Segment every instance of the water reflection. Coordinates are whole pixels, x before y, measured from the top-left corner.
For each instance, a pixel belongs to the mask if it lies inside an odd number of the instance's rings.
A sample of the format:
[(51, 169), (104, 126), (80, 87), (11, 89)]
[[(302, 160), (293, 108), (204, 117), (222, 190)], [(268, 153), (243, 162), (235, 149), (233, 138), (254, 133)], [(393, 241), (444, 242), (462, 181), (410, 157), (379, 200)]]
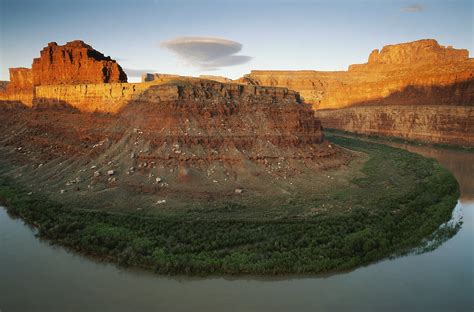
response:
[(383, 261), (342, 274), (294, 279), (213, 278), (200, 279), (183, 277), (174, 278), (159, 276), (139, 271), (121, 269), (109, 264), (98, 263), (35, 239), (31, 230), (20, 221), (12, 219), (0, 208), (0, 311), (22, 310), (67, 311), (190, 311), (339, 311), (343, 310), (374, 311), (388, 310), (395, 311), (472, 311), (474, 304), (473, 298), (474, 228), (474, 153), (447, 150), (407, 145), (406, 149), (437, 159), (457, 177), (461, 187), (461, 198), (455, 210), (463, 213), (464, 224), (459, 233), (433, 252)]

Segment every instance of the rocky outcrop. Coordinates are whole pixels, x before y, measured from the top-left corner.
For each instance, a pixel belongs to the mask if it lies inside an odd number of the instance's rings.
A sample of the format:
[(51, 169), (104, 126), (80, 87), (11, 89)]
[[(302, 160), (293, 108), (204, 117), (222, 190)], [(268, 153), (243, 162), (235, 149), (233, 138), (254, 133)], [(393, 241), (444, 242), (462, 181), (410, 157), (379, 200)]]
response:
[[(79, 97), (82, 91), (76, 92), (72, 90), (92, 89), (93, 94), (109, 92), (109, 97), (116, 98), (117, 90), (121, 89), (124, 94), (124, 101), (128, 100), (129, 89), (136, 86), (121, 86), (119, 82), (127, 82), (127, 76), (117, 62), (97, 51), (82, 41), (76, 40), (61, 46), (54, 42), (50, 43), (41, 52), (41, 56), (33, 61), (32, 69), (26, 68), (10, 68), (10, 81), (5, 89), (0, 91), (0, 102), (3, 102), (3, 106), (10, 106), (14, 104), (31, 106), (38, 100), (37, 91), (39, 94), (39, 98), (48, 97), (59, 100), (63, 97)], [(100, 84), (102, 85), (88, 87), (84, 84)], [(115, 85), (105, 85), (104, 83), (115, 83)], [(50, 89), (49, 86), (57, 86)]]
[(26, 90), (28, 91), (32, 90), (33, 84), (33, 78), (31, 69), (27, 68), (10, 68), (9, 70), (10, 78), (10, 82), (6, 90), (11, 93), (24, 91)]
[[(100, 84), (60, 85), (47, 85), (34, 87), (34, 95), (25, 93), (31, 96), (23, 100), (22, 93), (11, 93), (0, 95), (0, 106), (9, 101), (18, 101), (24, 105), (37, 108), (58, 107), (68, 107), (83, 112), (117, 113), (133, 101), (153, 94), (154, 102), (160, 102), (181, 99), (183, 90), (187, 90), (185, 86), (199, 86), (203, 89), (195, 89), (196, 97), (202, 93), (214, 100), (216, 95), (225, 96), (221, 100), (228, 102), (233, 101), (255, 101), (259, 97), (277, 104), (281, 101), (291, 100), (302, 105), (298, 93), (286, 88), (280, 88), (260, 86), (242, 85), (233, 83), (224, 84), (213, 81), (196, 78), (175, 76), (175, 77), (163, 78), (145, 83), (122, 83)], [(153, 89), (155, 93), (150, 93), (149, 89)], [(191, 98), (191, 95), (186, 95)]]
[[(310, 106), (302, 103), (297, 92), (282, 88), (220, 83), (208, 80), (185, 78), (170, 80), (164, 83), (59, 85), (36, 87), (35, 109), (5, 110), (0, 115), (0, 160), (33, 167), (32, 172), (39, 179), (45, 179), (43, 189), (65, 197), (70, 193), (72, 199), (83, 200), (108, 208), (121, 207), (119, 200), (124, 196), (133, 197), (138, 207), (148, 207), (154, 211), (161, 205), (168, 209), (195, 208), (196, 203), (212, 204), (231, 201), (245, 197), (252, 201), (266, 202), (279, 196), (290, 196), (304, 187), (312, 192), (315, 188), (313, 182), (329, 179), (327, 170), (348, 164), (353, 154), (325, 142), (320, 122), (315, 116)], [(62, 172), (52, 176), (47, 172)], [(94, 111), (109, 112), (99, 114)]]
[[(302, 102), (297, 92), (284, 88), (223, 83), (207, 79), (154, 74), (145, 76), (142, 83), (103, 82), (117, 76), (113, 74), (114, 63), (99, 56), (84, 61), (85, 52), (91, 50), (78, 41), (63, 49), (54, 44), (48, 46), (34, 63), (31, 71), (24, 71), (25, 77), (31, 73), (33, 82), (30, 88), (20, 78), (19, 71), (13, 86), (18, 86), (15, 92), (0, 94), (0, 159), (2, 163), (21, 169), (23, 177), (39, 186), (37, 191), (64, 199), (70, 194), (69, 201), (88, 201), (93, 207), (119, 211), (125, 197), (135, 204), (137, 208), (166, 214), (172, 210), (196, 210), (210, 205), (242, 209), (234, 200), (247, 200), (253, 210), (257, 201), (268, 207), (288, 202), (297, 196), (296, 192), (311, 194), (316, 190), (314, 182), (325, 185), (330, 178), (326, 171), (347, 165), (355, 155), (325, 141), (320, 121), (315, 117), (311, 106)], [(107, 69), (105, 76), (95, 74), (96, 61)], [(77, 60), (88, 70), (75, 68)], [(88, 76), (99, 80), (89, 83)], [(24, 92), (31, 98), (22, 98)], [(75, 52), (67, 53), (72, 46)]]
[[(367, 65), (411, 65), (418, 66), (424, 64), (441, 64), (466, 61), (469, 57), (469, 52), (465, 49), (455, 49), (451, 46), (446, 47), (439, 45), (437, 41), (432, 39), (425, 39), (412, 42), (384, 46), (380, 52), (378, 49), (373, 50), (369, 56)], [(356, 69), (353, 67), (349, 67), (349, 70)]]
[(32, 65), (33, 79), (34, 86), (45, 85), (68, 84), (101, 83), (126, 82), (127, 76), (118, 63), (110, 58), (105, 56), (80, 40), (76, 40), (61, 46), (54, 42), (49, 43), (41, 52), (40, 58), (35, 58)]
[(113, 83), (109, 84), (91, 84), (69, 85), (55, 85), (39, 86), (35, 87), (35, 96), (31, 104), (36, 108), (56, 106), (67, 107), (76, 109), (83, 112), (93, 112), (116, 113), (131, 100), (140, 93), (144, 92), (151, 85), (142, 83)]
[(93, 83), (103, 83), (126, 82), (127, 76), (118, 63), (110, 58), (105, 56), (80, 40), (76, 40), (61, 46), (54, 42), (49, 43), (40, 53), (40, 57), (33, 60), (32, 69), (26, 68), (10, 68), (10, 82), (6, 91), (0, 94), (0, 100), (14, 97), (21, 93), (26, 96), (27, 93), (30, 93), (29, 97), (33, 97), (34, 87), (48, 85), (69, 85)]
[[(285, 87), (298, 91), (306, 102), (311, 103), (314, 109), (334, 109), (319, 115), (324, 126), (354, 131), (355, 125), (350, 123), (347, 113), (339, 113), (335, 110), (348, 107), (406, 105), (410, 107), (421, 105), (452, 105), (455, 112), (457, 106), (474, 106), (474, 59), (469, 59), (467, 50), (441, 46), (434, 40), (420, 40), (407, 43), (385, 46), (381, 51), (375, 50), (370, 54), (368, 63), (351, 65), (348, 71), (329, 72), (315, 71), (254, 71), (238, 80), (241, 83)], [(407, 131), (416, 126), (409, 117), (398, 119), (398, 127)], [(447, 122), (452, 124), (453, 131), (460, 133), (465, 130), (456, 122), (457, 116)], [(371, 128), (371, 134), (376, 130), (373, 126), (365, 127), (358, 121), (359, 130)], [(428, 141), (438, 141), (434, 132), (433, 136), (422, 135)], [(373, 110), (361, 109), (364, 113), (378, 112), (384, 109), (379, 107)], [(383, 124), (378, 124), (381, 133), (396, 133), (383, 128)], [(427, 125), (424, 131), (436, 131), (436, 125)], [(465, 136), (474, 137), (474, 132), (466, 132)], [(443, 130), (441, 135), (445, 135), (448, 142), (450, 136)], [(343, 118), (338, 122), (334, 122), (337, 117)], [(399, 112), (408, 113), (408, 109)], [(330, 114), (334, 114), (334, 118), (329, 118)]]
[[(433, 104), (466, 105), (474, 102), (474, 60), (468, 58), (468, 51), (464, 49), (456, 49), (439, 45), (435, 40), (429, 39), (394, 45), (385, 46), (381, 51), (375, 50), (370, 54), (368, 63), (362, 64), (350, 65), (348, 71), (325, 72), (321, 71), (253, 71), (237, 81), (241, 83), (286, 87), (300, 92), (305, 101), (312, 104), (315, 109), (338, 108), (356, 105), (379, 104), (394, 104), (395, 98), (399, 98), (398, 104)], [(443, 89), (445, 93), (439, 91)]]

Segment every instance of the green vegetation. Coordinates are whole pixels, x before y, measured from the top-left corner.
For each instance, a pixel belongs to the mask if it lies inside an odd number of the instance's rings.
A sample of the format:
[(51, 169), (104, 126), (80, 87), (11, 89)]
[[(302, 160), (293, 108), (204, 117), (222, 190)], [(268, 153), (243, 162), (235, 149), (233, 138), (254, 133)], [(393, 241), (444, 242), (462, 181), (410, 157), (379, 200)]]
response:
[[(122, 264), (141, 267), (167, 274), (266, 274), (315, 273), (354, 268), (418, 246), (427, 238), (434, 235), (441, 224), (448, 221), (459, 195), (459, 187), (453, 176), (433, 160), (399, 149), (342, 137), (331, 137), (333, 142), (349, 149), (368, 154), (369, 158), (362, 170), (364, 174), (352, 181), (351, 188), (336, 190), (325, 199), (318, 199), (314, 206), (347, 207), (338, 213), (327, 213), (298, 218), (283, 217), (275, 220), (215, 219), (193, 219), (180, 216), (146, 217), (137, 214), (123, 215), (66, 208), (42, 195), (30, 194), (12, 180), (4, 177), (0, 179), (0, 196), (11, 215), (18, 216), (37, 227), (39, 236), (90, 255), (96, 256)], [(454, 235), (455, 229), (450, 231), (443, 228), (443, 237)]]

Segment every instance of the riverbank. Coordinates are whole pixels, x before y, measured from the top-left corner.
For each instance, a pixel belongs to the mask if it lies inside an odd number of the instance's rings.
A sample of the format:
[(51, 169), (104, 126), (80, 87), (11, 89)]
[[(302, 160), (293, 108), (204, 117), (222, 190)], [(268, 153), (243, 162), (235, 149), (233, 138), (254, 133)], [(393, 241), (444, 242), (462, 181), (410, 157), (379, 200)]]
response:
[[(141, 267), (165, 274), (187, 274), (198, 275), (221, 274), (309, 274), (348, 269), (378, 260), (417, 246), (436, 231), (442, 223), (448, 221), (459, 194), (459, 187), (453, 176), (433, 160), (401, 150), (378, 144), (372, 144), (352, 139), (333, 137), (332, 141), (341, 146), (370, 156), (361, 169), (363, 176), (352, 179), (350, 187), (331, 191), (326, 198), (312, 198), (316, 213), (298, 218), (280, 218), (272, 220), (213, 219), (199, 220), (178, 216), (146, 217), (136, 214), (113, 214), (101, 211), (88, 211), (72, 209), (39, 194), (33, 194), (10, 178), (0, 177), (0, 196), (8, 208), (9, 213), (20, 217), (28, 223), (36, 226), (40, 237), (81, 252), (125, 265)], [(444, 236), (455, 234), (449, 231)], [(332, 208), (338, 213), (331, 213)]]

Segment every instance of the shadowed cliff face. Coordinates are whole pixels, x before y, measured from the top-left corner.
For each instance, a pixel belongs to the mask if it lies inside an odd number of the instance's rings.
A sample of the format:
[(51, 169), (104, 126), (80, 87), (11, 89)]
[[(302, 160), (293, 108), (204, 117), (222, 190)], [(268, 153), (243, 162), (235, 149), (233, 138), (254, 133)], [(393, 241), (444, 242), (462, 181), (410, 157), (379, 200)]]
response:
[(443, 144), (452, 144), (464, 146), (474, 146), (474, 107), (468, 106), (424, 105), (409, 106), (405, 105), (386, 105), (382, 106), (373, 105), (369, 106), (361, 106), (330, 110), (316, 110), (316, 116), (321, 119), (324, 127), (365, 134), (397, 137), (408, 140), (412, 140)]

